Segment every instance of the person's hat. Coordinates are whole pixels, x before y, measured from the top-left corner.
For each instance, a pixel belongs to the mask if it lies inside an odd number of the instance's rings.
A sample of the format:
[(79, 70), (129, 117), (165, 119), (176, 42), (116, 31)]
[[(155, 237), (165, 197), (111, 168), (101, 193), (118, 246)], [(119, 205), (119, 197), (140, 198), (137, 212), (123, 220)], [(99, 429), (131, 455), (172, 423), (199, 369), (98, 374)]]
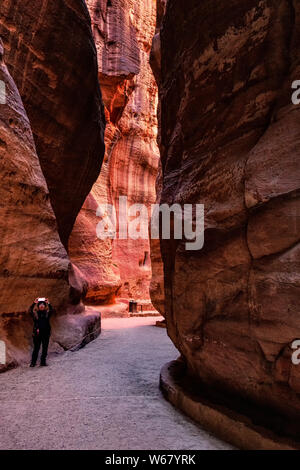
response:
[(48, 299), (44, 297), (39, 297), (41, 298), (36, 298), (34, 303), (38, 303), (36, 304), (42, 303), (47, 304), (49, 303)]

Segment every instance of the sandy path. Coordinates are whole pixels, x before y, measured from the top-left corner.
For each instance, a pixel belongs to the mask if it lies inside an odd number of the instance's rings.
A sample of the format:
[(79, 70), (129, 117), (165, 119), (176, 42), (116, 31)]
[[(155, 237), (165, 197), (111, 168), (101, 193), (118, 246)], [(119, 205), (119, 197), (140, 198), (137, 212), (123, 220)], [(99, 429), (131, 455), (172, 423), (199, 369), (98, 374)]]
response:
[(0, 375), (0, 449), (99, 449), (116, 450), (131, 449), (161, 450), (226, 449), (231, 447), (201, 429), (164, 400), (158, 387), (159, 370), (164, 363), (177, 357), (178, 353), (167, 336), (165, 330), (153, 326), (157, 318), (139, 319), (141, 318), (103, 320), (103, 332), (99, 338), (77, 352), (67, 352), (61, 355), (49, 358), (49, 368), (19, 368)]

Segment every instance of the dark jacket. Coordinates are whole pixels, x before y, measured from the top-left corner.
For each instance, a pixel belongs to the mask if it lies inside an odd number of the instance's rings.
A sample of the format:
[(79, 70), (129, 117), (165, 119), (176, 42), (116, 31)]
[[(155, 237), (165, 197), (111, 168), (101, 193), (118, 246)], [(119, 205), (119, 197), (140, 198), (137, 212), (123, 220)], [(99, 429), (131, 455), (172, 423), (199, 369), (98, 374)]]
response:
[(35, 303), (33, 303), (30, 308), (29, 311), (32, 316), (34, 324), (33, 330), (33, 334), (36, 335), (38, 330), (41, 335), (45, 334), (46, 335), (50, 335), (51, 331), (50, 320), (51, 315), (53, 314), (54, 310), (51, 304), (47, 304), (47, 308), (46, 309), (42, 311), (38, 309), (38, 305)]

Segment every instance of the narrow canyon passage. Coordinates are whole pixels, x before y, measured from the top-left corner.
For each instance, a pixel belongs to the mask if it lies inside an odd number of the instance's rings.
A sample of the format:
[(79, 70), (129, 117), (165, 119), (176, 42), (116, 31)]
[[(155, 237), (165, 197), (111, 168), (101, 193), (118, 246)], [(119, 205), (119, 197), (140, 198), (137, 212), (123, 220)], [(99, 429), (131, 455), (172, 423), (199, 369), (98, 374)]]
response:
[(145, 449), (149, 450), (168, 449), (194, 450), (199, 449), (230, 449), (229, 445), (222, 442), (204, 431), (164, 400), (158, 387), (158, 371), (162, 365), (176, 357), (178, 353), (163, 329), (155, 327), (153, 318), (143, 319), (108, 319), (103, 321), (103, 332), (100, 338), (78, 351), (70, 352), (50, 358), (49, 367), (32, 369), (21, 367), (0, 376), (0, 449), (132, 449)]

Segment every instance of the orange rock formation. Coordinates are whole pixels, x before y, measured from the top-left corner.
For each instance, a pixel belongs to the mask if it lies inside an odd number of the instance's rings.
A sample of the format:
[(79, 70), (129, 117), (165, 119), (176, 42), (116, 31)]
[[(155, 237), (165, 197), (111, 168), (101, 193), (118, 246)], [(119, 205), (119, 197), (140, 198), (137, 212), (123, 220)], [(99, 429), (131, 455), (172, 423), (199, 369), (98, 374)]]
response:
[(148, 240), (99, 240), (96, 235), (96, 226), (100, 219), (95, 216), (98, 205), (106, 202), (117, 207), (119, 196), (128, 196), (128, 205), (141, 202), (149, 207), (155, 201), (155, 182), (159, 158), (159, 153), (156, 141), (157, 125), (156, 111), (157, 101), (157, 88), (149, 63), (151, 44), (155, 29), (156, 11), (155, 2), (141, 2), (137, 0), (102, 2), (98, 0), (88, 0), (88, 5), (92, 20), (92, 27), (98, 54), (99, 78), (106, 113), (107, 125), (105, 138), (106, 152), (101, 172), (77, 219), (70, 241), (70, 251), (72, 259), (88, 282), (87, 302), (96, 303), (113, 303), (117, 297), (128, 298), (149, 299), (149, 288), (151, 277), (150, 249)]

